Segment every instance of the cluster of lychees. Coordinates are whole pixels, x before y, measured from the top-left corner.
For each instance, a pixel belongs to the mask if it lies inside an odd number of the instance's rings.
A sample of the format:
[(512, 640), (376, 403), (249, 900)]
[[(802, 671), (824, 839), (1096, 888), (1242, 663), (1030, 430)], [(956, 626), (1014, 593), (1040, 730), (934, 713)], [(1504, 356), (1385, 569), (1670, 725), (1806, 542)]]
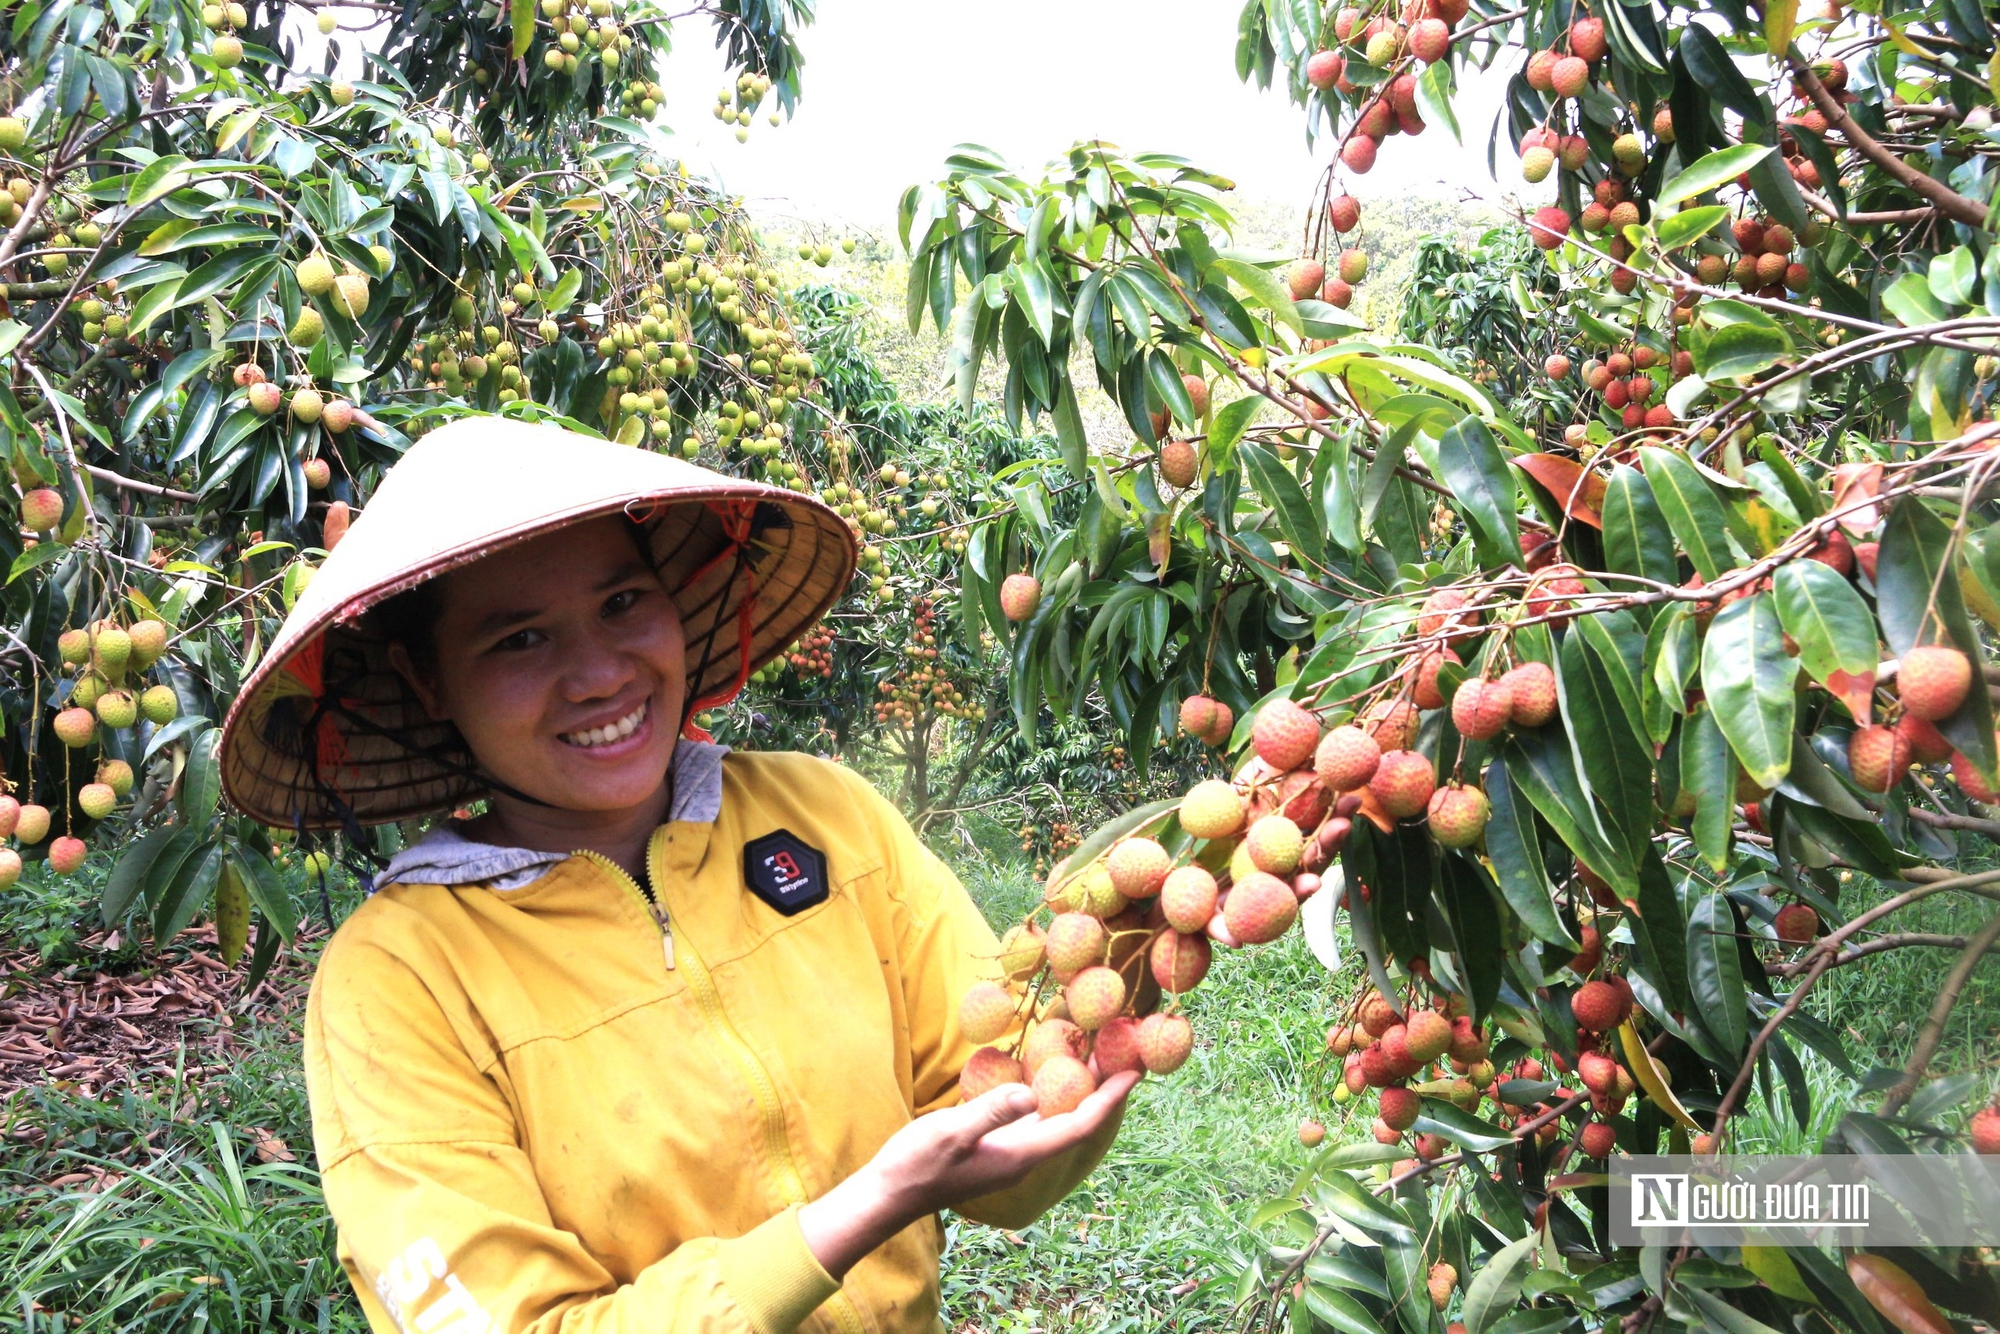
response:
[(835, 637), (832, 628), (822, 623), (806, 632), (787, 653), (786, 658), (792, 668), (801, 676), (816, 676), (829, 679), (833, 674), (832, 647)]
[(886, 726), (917, 727), (928, 714), (976, 720), (984, 717), (984, 706), (968, 696), (966, 686), (956, 679), (940, 655), (936, 603), (926, 596), (914, 600), (910, 640), (901, 651), (910, 664), (910, 668), (877, 684), (881, 697), (875, 704), (875, 721)]
[[(1393, 134), (1420, 135), (1426, 127), (1418, 108), (1418, 74), (1410, 67), (1410, 57), (1432, 65), (1447, 58), (1453, 42), (1453, 28), (1467, 15), (1467, 0), (1403, 0), (1371, 14), (1351, 5), (1337, 11), (1333, 25), (1334, 46), (1310, 56), (1304, 70), (1307, 82), (1322, 94), (1335, 93), (1358, 106), (1358, 115), (1339, 152), (1344, 164), (1359, 175), (1372, 169), (1382, 141)], [(1356, 61), (1366, 65), (1368, 74), (1358, 80), (1351, 76)]]

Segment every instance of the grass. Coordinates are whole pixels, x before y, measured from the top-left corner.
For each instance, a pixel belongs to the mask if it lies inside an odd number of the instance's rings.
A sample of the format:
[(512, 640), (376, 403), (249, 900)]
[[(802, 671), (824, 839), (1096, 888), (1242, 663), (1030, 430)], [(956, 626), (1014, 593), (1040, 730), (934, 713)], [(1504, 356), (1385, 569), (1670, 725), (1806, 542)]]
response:
[[(358, 1305), (331, 1259), (333, 1238), (313, 1170), (295, 1016), (248, 1030), (249, 1049), (235, 1066), (196, 1085), (176, 1079), (94, 1101), (59, 1088), (27, 1090), (0, 1108), (0, 1331), (308, 1330), (326, 1334), (364, 1329)], [(1311, 1099), (1321, 1037), (1339, 1001), (1361, 984), (1355, 964), (1329, 978), (1297, 937), (1248, 953), (1224, 952), (1187, 1007), (1199, 1033), (1195, 1057), (1175, 1076), (1142, 1084), (1111, 1156), (1078, 1192), (1020, 1235), (948, 1219), (943, 1295), (951, 1328), (1001, 1334), (1227, 1328), (1228, 1285), (1203, 1281), (1234, 1271), (1265, 1244), (1248, 1225), (1261, 1202), (1284, 1188), (1309, 1156), (1295, 1136), (1303, 1116), (1327, 1120), (1334, 1138), (1366, 1136), (1366, 1113), (1344, 1120)], [(1897, 1067), (1951, 957), (1941, 950), (1904, 950), (1827, 978), (1813, 1010), (1854, 1042), (1857, 1067)], [(1801, 1048), (1815, 1102), (1804, 1131), (1784, 1104), (1753, 1103), (1742, 1141), (1772, 1151), (1811, 1149), (1848, 1108), (1875, 1106), (1847, 1077)], [(57, 964), (78, 964), (76, 924), (86, 921), (95, 890), (83, 885), (0, 903), (0, 940), (47, 940)], [(2000, 968), (1974, 976), (1940, 1053), (1941, 1067), (1974, 1070), (1990, 1086), (2000, 1038)], [(974, 855), (962, 859), (968, 888), (997, 926), (1018, 919), (1037, 891), (1021, 865)], [(1982, 904), (1937, 897), (1913, 912), (1902, 928), (1962, 934), (1982, 917)], [(288, 1141), (297, 1164), (256, 1160), (253, 1127)], [(117, 1180), (86, 1194), (82, 1172)]]

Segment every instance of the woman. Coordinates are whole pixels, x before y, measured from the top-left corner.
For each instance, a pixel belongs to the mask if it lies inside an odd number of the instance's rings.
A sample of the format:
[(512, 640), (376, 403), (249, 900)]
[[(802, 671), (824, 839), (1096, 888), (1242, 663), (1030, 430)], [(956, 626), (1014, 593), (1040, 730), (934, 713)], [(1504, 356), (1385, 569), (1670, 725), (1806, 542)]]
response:
[(955, 1079), (972, 1046), (957, 1032), (957, 998), (996, 969), (997, 942), (959, 885), (891, 807), (841, 766), (794, 754), (734, 754), (682, 732), (823, 614), (851, 578), (856, 553), (846, 525), (811, 499), (548, 427), (484, 418), (438, 429), (398, 463), (296, 606), (225, 723), (224, 782), (238, 808), (275, 826), (326, 830), (408, 818), (486, 799), (483, 815), (447, 823), (393, 859), (323, 954), (307, 1010), (305, 1050), (315, 1142), (343, 1262), (374, 1328), (422, 1334), (499, 1330), (933, 1330), (938, 1320), (939, 1209), (1018, 1228), (1071, 1189), (1107, 1149), (1135, 1076), (1113, 1077), (1075, 1113), (1043, 1119), (1019, 1084), (959, 1106)]

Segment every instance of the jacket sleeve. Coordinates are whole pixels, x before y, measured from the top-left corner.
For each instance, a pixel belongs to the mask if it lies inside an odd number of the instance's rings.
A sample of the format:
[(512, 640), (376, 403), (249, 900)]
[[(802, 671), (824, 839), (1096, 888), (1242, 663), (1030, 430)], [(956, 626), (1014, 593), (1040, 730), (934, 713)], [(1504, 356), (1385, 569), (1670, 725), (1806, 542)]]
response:
[(686, 1330), (765, 1334), (792, 1330), (839, 1287), (808, 1250), (792, 1209), (738, 1237), (689, 1239), (621, 1287), (571, 1233), (556, 1227), (519, 1137), (500, 1073), (475, 1027), (457, 1023), (409, 964), (369, 940), (349, 938), (330, 945), (315, 981), (306, 1021), (307, 1078), (326, 1200), (339, 1230), (342, 1259), (378, 1334), (486, 1334), (490, 1331), (584, 1334)]
[[(890, 867), (891, 889), (904, 911), (899, 947), (914, 1065), (914, 1113), (919, 1115), (958, 1103), (958, 1074), (977, 1045), (965, 1039), (958, 1023), (959, 1001), (975, 982), (1000, 978), (998, 940), (968, 893), (946, 865), (916, 835), (899, 811), (876, 795)], [(1097, 1135), (1041, 1166), (1015, 1186), (959, 1205), (954, 1211), (974, 1221), (1012, 1229), (1023, 1228), (1073, 1191), (1106, 1155), (1122, 1121), (1122, 1108)]]

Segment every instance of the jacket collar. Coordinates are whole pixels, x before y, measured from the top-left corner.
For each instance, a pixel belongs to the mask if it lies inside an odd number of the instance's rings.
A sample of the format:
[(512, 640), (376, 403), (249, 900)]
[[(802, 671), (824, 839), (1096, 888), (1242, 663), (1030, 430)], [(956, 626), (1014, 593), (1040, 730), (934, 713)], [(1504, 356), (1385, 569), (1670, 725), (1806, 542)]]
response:
[[(474, 842), (465, 838), (448, 821), (431, 829), (416, 843), (394, 855), (372, 884), (371, 893), (397, 883), (452, 885), (483, 883), (499, 891), (522, 888), (571, 855)], [(683, 738), (677, 742), (671, 763), (673, 782), (669, 821), (712, 824), (720, 815), (723, 784), (723, 759), (729, 752), (729, 746)]]

